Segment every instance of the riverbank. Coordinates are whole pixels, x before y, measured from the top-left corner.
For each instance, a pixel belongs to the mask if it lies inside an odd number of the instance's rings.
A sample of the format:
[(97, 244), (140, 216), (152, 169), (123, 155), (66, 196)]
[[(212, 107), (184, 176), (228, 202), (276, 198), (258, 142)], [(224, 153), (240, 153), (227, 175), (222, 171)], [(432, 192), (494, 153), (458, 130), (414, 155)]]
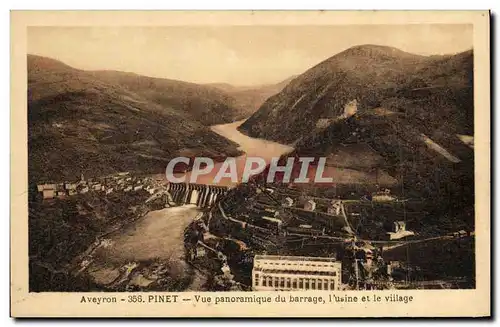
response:
[(179, 207), (167, 208), (150, 212), (130, 226), (109, 236), (104, 242), (104, 246), (99, 247), (92, 255), (92, 261), (85, 270), (85, 274), (92, 278), (97, 284), (111, 290), (137, 290), (178, 291), (182, 290), (201, 291), (207, 279), (184, 261), (184, 230), (193, 220), (200, 211), (193, 204)]
[[(212, 131), (240, 145), (237, 149), (246, 153), (236, 158), (236, 168), (238, 180), (232, 180), (228, 177), (224, 177), (218, 182), (214, 184), (214, 179), (223, 164), (222, 162), (216, 163), (211, 172), (205, 175), (198, 176), (196, 179), (196, 183), (200, 184), (230, 186), (235, 186), (241, 182), (242, 174), (244, 170), (247, 157), (258, 157), (264, 159), (268, 165), (273, 157), (278, 158), (287, 153), (293, 151), (293, 147), (262, 139), (253, 138), (243, 134), (237, 130), (238, 126), (244, 121), (239, 121), (228, 124), (224, 124), (211, 126)], [(191, 172), (187, 172), (185, 175), (188, 182), (191, 176)], [(178, 174), (176, 177), (180, 177)]]

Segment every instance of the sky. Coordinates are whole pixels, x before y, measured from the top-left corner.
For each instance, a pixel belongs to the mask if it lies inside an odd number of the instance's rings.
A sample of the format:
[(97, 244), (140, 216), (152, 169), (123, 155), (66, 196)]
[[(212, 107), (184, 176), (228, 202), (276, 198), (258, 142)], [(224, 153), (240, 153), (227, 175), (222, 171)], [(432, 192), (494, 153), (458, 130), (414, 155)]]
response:
[(412, 25), (349, 25), (305, 26), (202, 26), (142, 27), (28, 27), (28, 53), (55, 58), (75, 68), (90, 70), (115, 70), (131, 72), (153, 77), (166, 78), (198, 83), (226, 83), (243, 86), (276, 83), (303, 72), (324, 60), (352, 46), (363, 44), (372, 44), (392, 46), (408, 52), (424, 55), (451, 54), (472, 49), (472, 25), (441, 25), (416, 24)]

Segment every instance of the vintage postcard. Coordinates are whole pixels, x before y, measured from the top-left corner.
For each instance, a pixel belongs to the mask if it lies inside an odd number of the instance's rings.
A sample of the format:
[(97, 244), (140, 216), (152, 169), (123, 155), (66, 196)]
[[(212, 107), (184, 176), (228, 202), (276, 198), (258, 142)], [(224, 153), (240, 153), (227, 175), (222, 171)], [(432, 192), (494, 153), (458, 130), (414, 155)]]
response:
[(489, 11), (191, 11), (12, 11), (11, 16), (11, 316), (16, 317), (490, 317), (490, 90)]

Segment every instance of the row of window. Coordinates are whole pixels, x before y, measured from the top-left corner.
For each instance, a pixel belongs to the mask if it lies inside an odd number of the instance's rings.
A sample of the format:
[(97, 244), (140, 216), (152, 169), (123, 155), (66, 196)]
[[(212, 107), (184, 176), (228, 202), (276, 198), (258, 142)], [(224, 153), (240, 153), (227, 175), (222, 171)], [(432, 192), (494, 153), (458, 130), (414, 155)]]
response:
[(337, 270), (325, 272), (319, 271), (302, 271), (298, 270), (294, 271), (285, 269), (268, 269), (260, 270), (258, 269), (254, 272), (258, 273), (260, 272), (264, 274), (270, 274), (277, 275), (275, 274), (282, 275), (280, 274), (291, 275), (301, 275), (306, 274), (311, 276), (316, 275), (318, 279), (324, 276), (323, 278), (329, 277), (333, 277), (337, 276)]
[[(294, 263), (293, 265), (296, 266), (303, 266), (322, 267), (330, 267), (332, 268), (336, 266), (334, 264), (330, 264), (310, 263), (304, 263), (300, 262), (302, 263)], [(262, 265), (266, 265), (285, 266), (292, 266), (292, 264), (292, 263), (279, 262), (273, 261), (268, 261), (264, 262), (261, 262)]]
[(261, 286), (264, 287), (272, 287), (276, 289), (283, 289), (322, 290), (335, 290), (335, 280), (330, 279), (312, 278), (297, 278), (283, 277), (255, 274), (255, 287)]

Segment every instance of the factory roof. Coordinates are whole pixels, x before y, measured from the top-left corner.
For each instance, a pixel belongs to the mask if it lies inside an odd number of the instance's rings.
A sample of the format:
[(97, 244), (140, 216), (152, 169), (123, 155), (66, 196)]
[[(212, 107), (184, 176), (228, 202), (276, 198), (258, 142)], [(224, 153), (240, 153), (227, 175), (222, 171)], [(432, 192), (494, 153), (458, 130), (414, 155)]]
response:
[(255, 255), (254, 260), (279, 260), (300, 261), (309, 261), (328, 262), (336, 262), (336, 258), (318, 257), (294, 256), (271, 255), (270, 255)]

